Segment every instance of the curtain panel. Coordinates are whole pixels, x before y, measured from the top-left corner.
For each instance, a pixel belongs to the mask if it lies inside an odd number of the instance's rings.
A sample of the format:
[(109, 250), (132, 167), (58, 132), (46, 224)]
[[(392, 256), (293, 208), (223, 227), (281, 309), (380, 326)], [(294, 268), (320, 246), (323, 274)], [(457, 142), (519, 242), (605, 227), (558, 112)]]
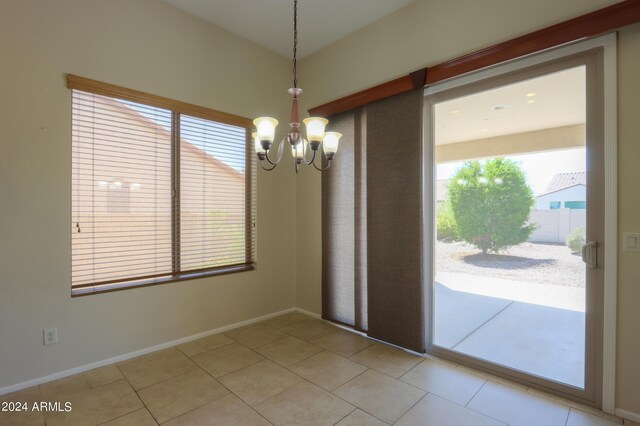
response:
[(323, 318), (352, 326), (375, 338), (419, 352), (425, 351), (425, 334), (422, 235), (422, 117), (423, 101), (422, 90), (415, 90), (331, 117), (333, 128), (343, 134), (339, 154), (330, 170), (322, 175), (323, 277), (322, 284)]

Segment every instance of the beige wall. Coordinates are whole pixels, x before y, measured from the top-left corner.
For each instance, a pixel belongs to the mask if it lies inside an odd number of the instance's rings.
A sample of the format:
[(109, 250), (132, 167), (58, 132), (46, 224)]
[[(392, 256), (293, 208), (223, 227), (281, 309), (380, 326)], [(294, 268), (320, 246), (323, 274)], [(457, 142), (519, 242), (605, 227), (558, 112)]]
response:
[[(424, 66), (428, 66), (612, 4), (618, 0), (571, 0), (566, 1), (492, 0), (480, 2), (473, 0), (442, 1), (438, 0), (416, 0), (411, 4), (304, 59), (300, 67), (301, 86), (305, 89), (304, 106), (311, 107), (397, 77)], [(640, 231), (640, 197), (634, 172), (640, 149), (637, 139), (640, 132), (639, 108), (640, 86), (640, 24), (621, 31), (619, 45), (619, 77), (620, 215), (619, 230)], [(619, 270), (617, 406), (640, 414), (640, 369), (637, 365), (640, 349), (637, 326), (640, 322), (640, 286), (638, 282), (640, 267), (637, 255), (620, 253)], [(297, 250), (304, 255), (297, 259), (297, 306), (317, 313), (321, 311), (320, 179), (318, 174), (306, 173), (298, 177), (297, 196)]]
[[(640, 230), (640, 189), (638, 185), (638, 177), (634, 174), (638, 169), (637, 162), (640, 157), (640, 104), (638, 100), (640, 96), (640, 25), (636, 24), (619, 32), (618, 53), (618, 140), (619, 144), (618, 157), (619, 164), (618, 177), (618, 193), (619, 201), (618, 228), (621, 247), (623, 232)], [(617, 356), (617, 406), (640, 414), (640, 367), (638, 363), (640, 356), (640, 334), (637, 329), (640, 322), (640, 264), (637, 253), (624, 253), (620, 251), (618, 262), (618, 315)]]
[[(287, 60), (157, 0), (75, 0), (0, 0), (0, 218), (0, 388), (7, 386), (294, 306), (294, 262), (295, 180), (289, 167), (258, 177), (258, 271), (77, 298), (70, 298), (71, 244), (71, 93), (65, 86), (64, 73), (71, 73), (249, 117), (264, 114), (285, 117), (289, 107), (286, 90), (289, 86), (290, 64)], [(58, 326), (59, 344), (43, 347), (42, 329)]]

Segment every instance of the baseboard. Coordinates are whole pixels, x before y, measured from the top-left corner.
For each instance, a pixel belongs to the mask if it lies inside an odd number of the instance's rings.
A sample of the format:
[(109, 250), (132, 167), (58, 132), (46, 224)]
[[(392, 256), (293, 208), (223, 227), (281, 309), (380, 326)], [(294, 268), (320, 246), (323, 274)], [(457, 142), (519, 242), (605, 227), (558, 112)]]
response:
[(321, 315), (305, 310), (300, 308), (294, 308), (295, 311), (312, 317), (318, 319), (322, 319), (321, 316)]
[(62, 371), (45, 376), (0, 388), (0, 395), (6, 394), (69, 376), (129, 359), (178, 345), (212, 335), (248, 325), (288, 313), (298, 311), (314, 317), (320, 317), (315, 314), (294, 308), (290, 308), (284, 310), (228, 325), (164, 343), (113, 357), (105, 359)]
[(630, 420), (634, 422), (640, 423), (640, 414), (628, 410), (617, 408), (615, 410), (615, 415), (624, 419)]

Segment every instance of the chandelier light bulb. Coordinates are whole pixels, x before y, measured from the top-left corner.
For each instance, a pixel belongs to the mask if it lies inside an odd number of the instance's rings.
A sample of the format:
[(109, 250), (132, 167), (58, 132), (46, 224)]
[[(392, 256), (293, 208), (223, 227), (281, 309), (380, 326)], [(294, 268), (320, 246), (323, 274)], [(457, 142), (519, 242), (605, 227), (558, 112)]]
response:
[(266, 159), (266, 152), (261, 143), (258, 137), (257, 131), (252, 133), (252, 137), (254, 144), (255, 150), (259, 160), (262, 161)]
[(307, 142), (303, 139), (296, 144), (291, 146), (292, 154), (293, 156), (296, 162), (296, 163), (300, 164), (303, 160), (305, 156), (306, 152), (306, 146)]
[(275, 129), (278, 124), (278, 120), (270, 117), (258, 117), (253, 122), (256, 127), (257, 131), (258, 138), (264, 150), (268, 151), (275, 138)]
[(325, 130), (326, 125), (328, 124), (328, 120), (324, 118), (318, 117), (310, 117), (303, 120), (306, 127), (306, 132), (307, 138), (311, 143), (316, 142), (320, 143), (323, 141)]
[(322, 147), (323, 145), (323, 150), (327, 159), (331, 160), (335, 155), (338, 149), (339, 141), (342, 136), (342, 134), (338, 132), (326, 132), (324, 136), (323, 142)]

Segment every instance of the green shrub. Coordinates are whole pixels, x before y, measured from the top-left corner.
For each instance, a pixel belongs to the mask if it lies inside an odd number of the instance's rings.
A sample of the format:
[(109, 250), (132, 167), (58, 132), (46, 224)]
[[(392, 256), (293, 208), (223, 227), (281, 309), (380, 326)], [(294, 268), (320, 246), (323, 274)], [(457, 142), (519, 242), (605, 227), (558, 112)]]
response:
[(463, 240), (477, 247), (484, 253), (491, 251), (496, 252), (526, 241), (535, 229), (534, 225), (526, 225), (534, 202), (533, 192), (527, 184), (524, 173), (515, 161), (500, 158), (485, 161), (484, 166), (478, 161), (467, 162), (455, 175), (449, 185), (449, 196), (458, 235)]
[(456, 224), (450, 202), (448, 200), (437, 206), (436, 217), (437, 239), (440, 240), (445, 240), (454, 241), (459, 240)]
[(574, 253), (581, 252), (582, 248), (585, 244), (586, 240), (586, 230), (583, 226), (575, 229), (567, 236), (566, 240), (566, 244)]

